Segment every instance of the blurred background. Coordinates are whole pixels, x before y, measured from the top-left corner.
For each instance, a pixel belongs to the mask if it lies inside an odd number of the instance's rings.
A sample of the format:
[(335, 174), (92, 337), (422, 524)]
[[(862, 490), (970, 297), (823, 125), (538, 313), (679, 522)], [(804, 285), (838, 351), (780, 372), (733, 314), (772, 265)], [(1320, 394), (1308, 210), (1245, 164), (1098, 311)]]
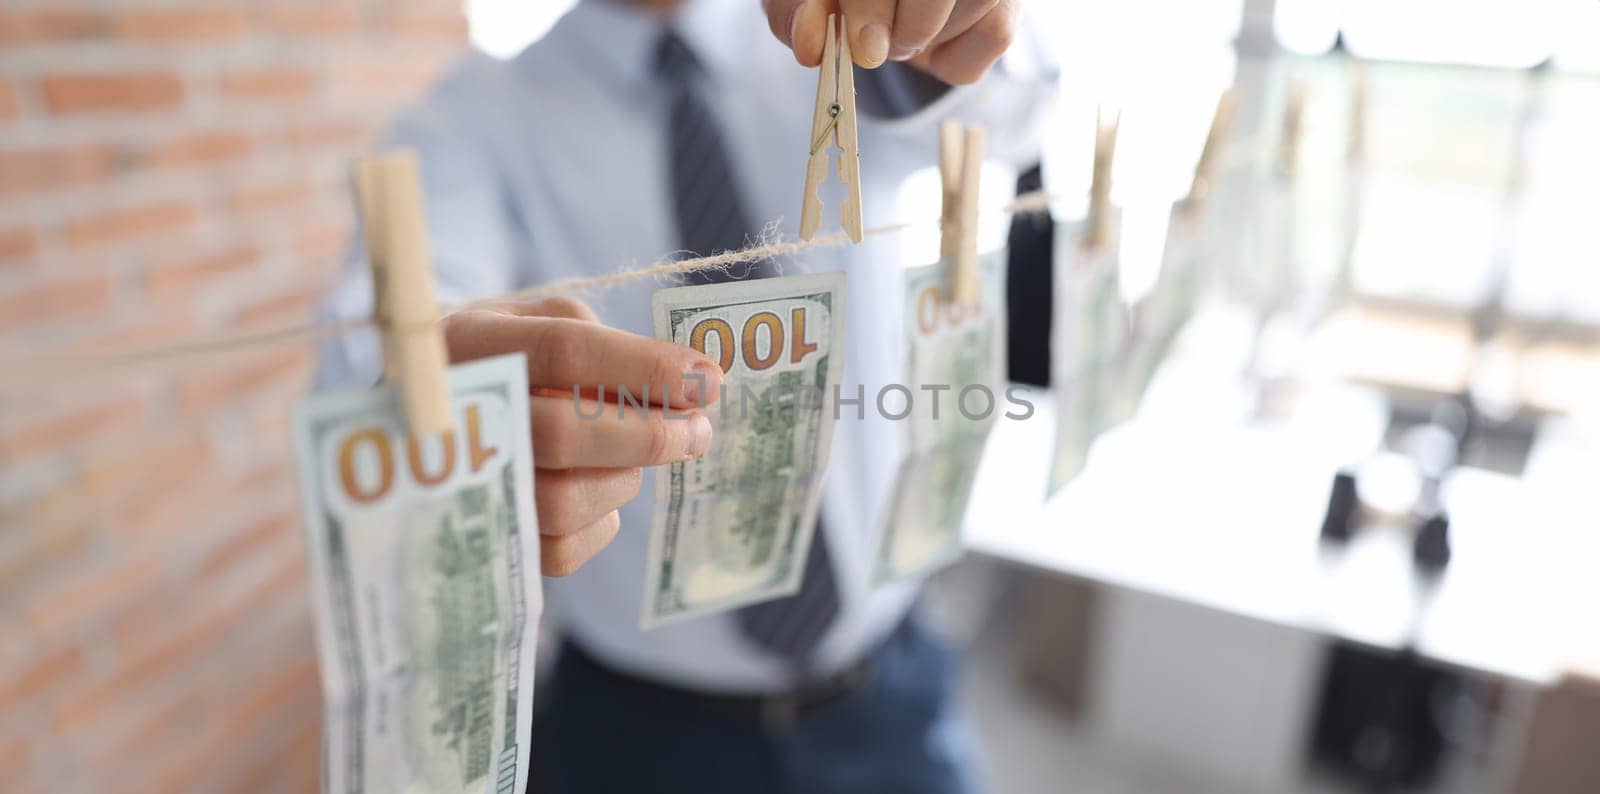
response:
[[(1600, 264), (1600, 5), (1590, 0), (1118, 0), (1031, 1), (1029, 29), (1062, 63), (1062, 100), (1045, 146), (1041, 180), (1053, 195), (1059, 270), (1085, 218), (1098, 125), (1118, 120), (1112, 183), (1118, 298), (1133, 316), (1176, 257), (1197, 262), (1197, 300), (1173, 316), (1175, 340), (1128, 411), (1091, 421), (1078, 466), (1059, 488), (1046, 481), (1052, 438), (1026, 423), (1000, 423), (969, 516), (969, 554), (934, 580), (927, 606), (970, 651), (966, 690), (992, 791), (1078, 793), (1427, 791), (1581, 794), (1600, 790), (1592, 741), (1600, 729)], [(508, 58), (542, 34), (569, 4), (558, 0), (7, 0), (0, 8), (0, 360), (126, 349), (301, 322), (337, 267), (353, 223), (345, 168), (393, 115), (468, 47)], [(289, 345), (167, 368), (0, 375), (0, 776), (8, 790), (303, 791), (317, 787), (320, 706), (288, 429), (289, 405), (309, 388), (310, 348)], [(1231, 88), (1233, 109), (1203, 194), (1190, 185), (1220, 95)], [(1076, 390), (1040, 387), (1041, 421), (1068, 422)]]

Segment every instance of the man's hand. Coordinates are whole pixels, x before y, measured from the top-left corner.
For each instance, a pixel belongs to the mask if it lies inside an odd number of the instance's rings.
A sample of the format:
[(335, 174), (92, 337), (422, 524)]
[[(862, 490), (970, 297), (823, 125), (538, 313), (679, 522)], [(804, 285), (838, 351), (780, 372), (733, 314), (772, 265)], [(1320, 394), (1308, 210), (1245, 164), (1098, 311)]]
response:
[(904, 61), (951, 85), (976, 83), (1000, 57), (1011, 43), (1020, 0), (762, 0), (774, 36), (791, 48), (800, 64), (815, 68), (821, 61), (829, 13), (843, 12), (850, 44), (856, 65), (875, 69), (887, 60)]
[[(465, 310), (444, 319), (444, 336), (453, 363), (517, 351), (527, 357), (542, 569), (546, 576), (568, 576), (610, 543), (621, 526), (617, 509), (635, 497), (641, 487), (641, 467), (689, 459), (704, 453), (711, 441), (712, 426), (699, 408), (717, 399), (723, 376), (717, 362), (690, 349), (603, 326), (587, 306), (572, 299), (558, 298), (529, 303), (497, 304)], [(630, 405), (620, 418), (617, 406), (618, 386), (626, 386), (636, 398), (648, 393), (648, 416), (642, 416)], [(608, 412), (595, 399), (602, 390), (612, 408)], [(580, 400), (574, 396), (575, 387), (586, 396)]]

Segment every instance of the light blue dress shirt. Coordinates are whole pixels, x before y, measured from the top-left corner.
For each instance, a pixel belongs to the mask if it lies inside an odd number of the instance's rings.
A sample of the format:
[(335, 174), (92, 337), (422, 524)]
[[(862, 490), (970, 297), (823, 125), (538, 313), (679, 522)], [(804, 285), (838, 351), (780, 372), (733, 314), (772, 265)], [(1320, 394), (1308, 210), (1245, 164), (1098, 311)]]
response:
[[(770, 33), (758, 0), (691, 0), (671, 18), (607, 2), (581, 2), (542, 39), (508, 62), (470, 55), (398, 121), (384, 144), (415, 148), (421, 159), (433, 259), (441, 301), (450, 302), (497, 294), (562, 278), (603, 274), (652, 263), (678, 247), (668, 169), (668, 97), (655, 88), (652, 59), (663, 25), (672, 25), (705, 65), (704, 94), (718, 111), (749, 218), (777, 221), (780, 233), (796, 234), (817, 74), (801, 67)], [(902, 619), (915, 594), (915, 584), (870, 587), (871, 558), (898, 460), (901, 428), (870, 409), (873, 395), (900, 376), (901, 251), (892, 235), (848, 247), (811, 250), (779, 264), (786, 273), (844, 270), (848, 273), (848, 337), (843, 392), (848, 397), (862, 383), (870, 405), (863, 421), (848, 407), (837, 424), (822, 510), (841, 591), (841, 611), (819, 650), (822, 670), (839, 669), (859, 658)], [(643, 633), (638, 627), (654, 489), (648, 470), (640, 496), (621, 510), (622, 529), (613, 543), (570, 578), (546, 580), (547, 610), (588, 652), (616, 668), (682, 687), (715, 692), (767, 692), (792, 685), (781, 665), (746, 643), (727, 614), (688, 620)], [(1034, 127), (1055, 75), (1025, 47), (1016, 47), (983, 84), (954, 89), (912, 116), (879, 123), (863, 116), (860, 128), (861, 176), (867, 227), (902, 221), (898, 198), (906, 175), (936, 163), (937, 122), (949, 116), (989, 126), (989, 158), (1019, 166), (1037, 156)], [(319, 386), (376, 380), (380, 359), (372, 333), (329, 340), (320, 351)], [(650, 336), (650, 293), (669, 284), (646, 280), (582, 296), (608, 325)], [(370, 281), (358, 249), (323, 307), (325, 318), (370, 313)], [(837, 205), (827, 207), (823, 233), (837, 226)]]

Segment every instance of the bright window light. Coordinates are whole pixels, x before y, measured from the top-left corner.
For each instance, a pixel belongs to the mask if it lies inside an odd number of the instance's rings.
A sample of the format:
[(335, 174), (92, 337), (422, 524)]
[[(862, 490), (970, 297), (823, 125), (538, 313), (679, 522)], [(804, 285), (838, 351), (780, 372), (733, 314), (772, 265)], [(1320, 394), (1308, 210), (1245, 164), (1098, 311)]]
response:
[(1273, 27), (1275, 37), (1281, 47), (1290, 52), (1303, 55), (1321, 55), (1331, 50), (1337, 40), (1342, 20), (1344, 3), (1327, 0), (1278, 0), (1274, 8)]
[(1554, 53), (1564, 28), (1574, 20), (1568, 0), (1409, 0), (1399, 3), (1388, 0), (1349, 0), (1344, 12), (1343, 30), (1346, 44), (1355, 55), (1373, 59), (1471, 65), (1508, 68), (1529, 68), (1545, 61)]
[(1559, 67), (1573, 71), (1600, 72), (1600, 3), (1593, 0), (1566, 0), (1570, 20), (1562, 25), (1554, 60)]
[(574, 5), (574, 0), (465, 0), (466, 13), (469, 21), (470, 39), (474, 46), (487, 54), (500, 59), (510, 59), (547, 32), (557, 19)]
[(1137, 202), (1124, 207), (1120, 218), (1121, 224), (1118, 258), (1119, 277), (1118, 282), (1120, 296), (1125, 304), (1135, 304), (1153, 290), (1160, 274), (1170, 218), (1170, 202)]

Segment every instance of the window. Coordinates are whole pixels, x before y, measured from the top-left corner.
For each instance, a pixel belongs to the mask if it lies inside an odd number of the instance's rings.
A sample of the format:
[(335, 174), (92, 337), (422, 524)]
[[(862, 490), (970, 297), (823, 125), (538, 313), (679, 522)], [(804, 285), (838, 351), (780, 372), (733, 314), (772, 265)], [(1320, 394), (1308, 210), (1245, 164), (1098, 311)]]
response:
[(547, 32), (557, 19), (572, 7), (574, 0), (465, 0), (465, 8), (469, 23), (471, 42), (475, 47), (492, 56), (503, 59), (511, 58)]

